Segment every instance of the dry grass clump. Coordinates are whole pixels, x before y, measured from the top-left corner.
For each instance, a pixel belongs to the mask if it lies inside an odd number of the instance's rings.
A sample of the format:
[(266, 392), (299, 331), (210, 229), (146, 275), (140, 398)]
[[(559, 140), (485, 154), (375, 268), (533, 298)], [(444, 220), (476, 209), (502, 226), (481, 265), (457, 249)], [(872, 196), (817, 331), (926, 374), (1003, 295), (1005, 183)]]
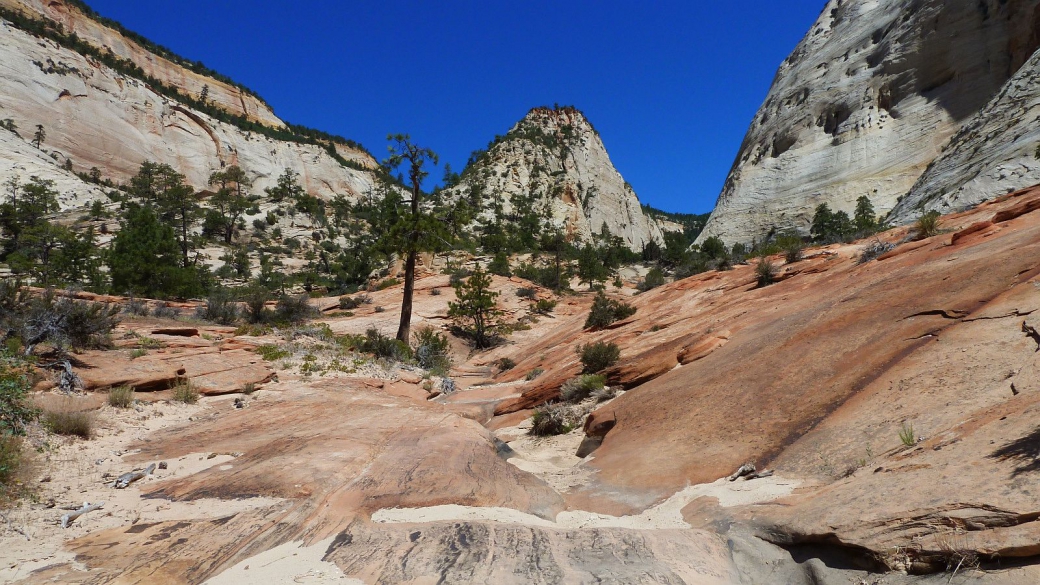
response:
[(173, 388), (173, 400), (187, 404), (194, 404), (198, 402), (200, 394), (196, 387), (188, 380), (184, 380)]
[(130, 386), (125, 385), (111, 388), (108, 394), (108, 405), (118, 408), (129, 408), (133, 403), (135, 399), (135, 390)]
[(62, 411), (45, 411), (43, 418), (44, 426), (52, 433), (64, 436), (76, 436), (85, 439), (90, 439), (93, 434), (93, 427), (94, 419), (91, 413), (80, 411), (60, 410)]

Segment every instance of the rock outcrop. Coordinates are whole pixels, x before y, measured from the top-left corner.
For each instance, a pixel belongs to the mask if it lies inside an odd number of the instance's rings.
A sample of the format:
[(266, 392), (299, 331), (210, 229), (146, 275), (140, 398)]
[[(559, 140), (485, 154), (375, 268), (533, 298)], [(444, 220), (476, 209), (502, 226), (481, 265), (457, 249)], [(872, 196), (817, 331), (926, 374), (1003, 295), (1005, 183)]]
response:
[[(233, 163), (241, 166), (252, 178), (255, 192), (276, 184), (277, 177), (287, 168), (297, 172), (306, 191), (328, 199), (338, 194), (354, 198), (367, 192), (374, 185), (373, 173), (343, 166), (320, 145), (279, 140), (226, 123), (161, 94), (141, 80), (116, 71), (99, 61), (29, 33), (0, 18), (0, 119), (12, 119), (24, 140), (30, 140), (37, 125), (42, 125), (47, 135), (41, 147), (53, 163), (38, 159), (22, 163), (23, 169), (0, 168), (0, 182), (16, 174), (24, 181), (30, 175), (52, 175), (69, 160), (76, 173), (99, 167), (104, 178), (123, 181), (135, 174), (144, 159), (169, 164), (184, 174), (195, 188), (206, 188), (209, 174)], [(236, 115), (246, 115), (270, 126), (283, 126), (264, 103), (218, 80), (204, 77), (145, 51), (117, 32), (81, 15), (77, 10), (57, 1), (38, 9), (75, 32), (132, 60), (151, 76), (189, 95), (198, 95), (203, 85), (209, 85), (209, 98)], [(96, 198), (96, 189), (87, 182), (73, 182), (59, 186), (71, 201)], [(24, 145), (11, 145), (12, 136), (6, 136), (0, 144), (0, 160), (25, 160)], [(337, 144), (338, 155), (363, 167), (376, 164), (369, 154)], [(34, 4), (5, 0), (2, 6), (31, 13)]]
[(890, 215), (892, 221), (902, 223), (913, 220), (922, 213), (935, 210), (945, 214), (974, 205), (993, 197), (1040, 183), (1040, 160), (1037, 155), (1040, 144), (1040, 128), (1036, 124), (1040, 111), (1040, 53), (1035, 53), (991, 102), (960, 129), (941, 154), (929, 167), (906, 196), (902, 198)]
[(701, 239), (715, 235), (729, 242), (747, 242), (764, 236), (773, 228), (807, 230), (816, 205), (827, 202), (832, 209), (852, 212), (857, 198), (868, 195), (877, 211), (886, 214), (913, 185), (958, 129), (992, 99), (1039, 45), (1037, 1), (1031, 0), (944, 2), (937, 0), (830, 0), (804, 40), (782, 64), (764, 104), (755, 117)]
[(555, 225), (563, 225), (576, 239), (587, 240), (604, 229), (621, 238), (632, 248), (637, 250), (650, 241), (663, 242), (661, 228), (644, 214), (636, 194), (613, 165), (598, 133), (582, 113), (573, 108), (534, 108), (505, 135), (497, 138), (487, 152), (476, 160), (463, 172), (460, 184), (449, 191), (456, 198), (479, 188), (485, 197), (502, 194), (504, 212), (512, 214), (517, 196), (534, 196), (532, 203), (540, 213), (545, 210)]

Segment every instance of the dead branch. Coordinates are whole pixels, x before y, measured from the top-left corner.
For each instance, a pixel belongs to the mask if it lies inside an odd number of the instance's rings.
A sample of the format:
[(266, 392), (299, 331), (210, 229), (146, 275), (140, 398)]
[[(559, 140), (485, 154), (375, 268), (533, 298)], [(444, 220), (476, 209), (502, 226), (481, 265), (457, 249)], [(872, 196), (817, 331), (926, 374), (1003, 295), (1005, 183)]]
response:
[(763, 470), (758, 472), (752, 473), (746, 476), (746, 481), (748, 481), (774, 476), (774, 470)]
[(746, 476), (752, 474), (756, 471), (756, 465), (752, 462), (748, 462), (743, 465), (737, 469), (738, 470), (731, 475), (726, 479), (732, 482), (737, 480), (738, 478)]
[(156, 467), (156, 463), (153, 463), (144, 470), (124, 473), (114, 482), (112, 487), (116, 489), (124, 489), (133, 483), (144, 477), (153, 473)]
[(61, 526), (63, 529), (68, 527), (78, 517), (90, 512), (100, 509), (104, 506), (105, 502), (101, 502), (94, 504), (90, 504), (85, 502), (82, 508), (64, 515), (61, 518)]

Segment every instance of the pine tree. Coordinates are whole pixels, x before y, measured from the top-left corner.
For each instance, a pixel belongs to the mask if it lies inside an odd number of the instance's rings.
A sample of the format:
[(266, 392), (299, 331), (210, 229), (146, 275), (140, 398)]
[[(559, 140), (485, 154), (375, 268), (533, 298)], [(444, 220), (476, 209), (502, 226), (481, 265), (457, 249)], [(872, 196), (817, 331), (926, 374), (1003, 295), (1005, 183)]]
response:
[(46, 133), (43, 126), (38, 124), (36, 127), (36, 130), (33, 137), (32, 143), (37, 149), (41, 148), (42, 144), (46, 137)]
[(112, 291), (117, 294), (131, 293), (152, 298), (185, 298), (202, 294), (205, 288), (200, 272), (193, 268), (182, 267), (181, 252), (173, 227), (161, 222), (154, 209), (149, 206), (133, 203), (128, 206), (122, 226), (112, 243), (108, 258)]
[(416, 265), (419, 251), (439, 251), (446, 232), (443, 222), (437, 219), (430, 213), (423, 210), (421, 203), (422, 192), (420, 186), (429, 173), (424, 167), (428, 163), (437, 164), (438, 156), (430, 149), (421, 147), (412, 143), (408, 135), (399, 134), (387, 136), (392, 143), (389, 149), (390, 154), (384, 165), (388, 175), (403, 165), (407, 168), (411, 190), (410, 213), (402, 214), (388, 235), (389, 241), (395, 243), (399, 251), (406, 255), (404, 287), (400, 320), (396, 338), (405, 343), (410, 343), (410, 323), (411, 319)]
[(252, 184), (243, 170), (237, 166), (230, 166), (226, 170), (213, 173), (209, 179), (209, 184), (219, 186), (217, 193), (211, 197), (210, 203), (216, 214), (209, 216), (217, 220), (225, 244), (231, 244), (236, 228), (243, 214), (250, 206), (244, 190)]
[(454, 285), (457, 301), (449, 303), (448, 316), (453, 319), (457, 327), (467, 335), (477, 349), (484, 349), (492, 346), (501, 328), (500, 316), (502, 312), (497, 307), (496, 300), (498, 293), (491, 291), (492, 277), (478, 265), (469, 278)]
[(877, 220), (876, 213), (870, 199), (866, 196), (862, 196), (857, 199), (857, 204), (854, 215), (854, 220), (857, 230), (862, 231), (868, 231), (877, 227)]

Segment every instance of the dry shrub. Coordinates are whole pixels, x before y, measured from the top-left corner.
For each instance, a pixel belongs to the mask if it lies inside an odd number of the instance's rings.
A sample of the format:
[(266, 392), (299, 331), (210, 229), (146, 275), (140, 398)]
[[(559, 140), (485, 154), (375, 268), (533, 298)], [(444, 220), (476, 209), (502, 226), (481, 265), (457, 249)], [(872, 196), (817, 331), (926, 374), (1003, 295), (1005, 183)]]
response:
[(76, 436), (85, 439), (90, 439), (93, 434), (93, 427), (94, 419), (91, 413), (80, 411), (61, 410), (44, 412), (44, 425), (52, 433), (64, 436)]
[(111, 388), (108, 395), (108, 405), (118, 408), (129, 408), (133, 403), (135, 399), (135, 390), (130, 386), (125, 385)]

